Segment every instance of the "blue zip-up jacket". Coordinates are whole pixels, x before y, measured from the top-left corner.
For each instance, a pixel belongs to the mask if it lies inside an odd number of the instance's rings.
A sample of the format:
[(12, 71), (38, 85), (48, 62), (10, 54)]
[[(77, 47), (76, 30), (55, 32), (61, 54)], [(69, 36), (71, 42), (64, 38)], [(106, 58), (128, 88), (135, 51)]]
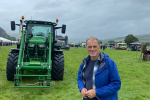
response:
[[(112, 59), (111, 60), (107, 54), (99, 53), (99, 56), (94, 65), (93, 76), (93, 89), (95, 89), (96, 93), (96, 98), (97, 96), (98, 100), (118, 100), (118, 92), (121, 86), (121, 80), (118, 72), (117, 67), (114, 61)], [(81, 92), (82, 89), (85, 88), (84, 80), (83, 76), (84, 78), (84, 70), (88, 61), (90, 57), (89, 54), (88, 56), (84, 58), (82, 63), (81, 64), (78, 72), (78, 76), (77, 80), (79, 91)]]

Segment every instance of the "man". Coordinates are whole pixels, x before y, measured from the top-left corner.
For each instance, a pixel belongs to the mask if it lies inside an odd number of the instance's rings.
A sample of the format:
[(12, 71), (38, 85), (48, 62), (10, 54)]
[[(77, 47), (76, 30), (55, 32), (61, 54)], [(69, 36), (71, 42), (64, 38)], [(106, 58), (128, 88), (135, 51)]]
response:
[(83, 100), (117, 100), (118, 98), (118, 92), (120, 88), (121, 84), (121, 82), (120, 77), (118, 72), (117, 67), (114, 61), (110, 59), (108, 55), (100, 52), (100, 43), (98, 39), (93, 37), (91, 37), (86, 40), (86, 48), (88, 52), (89, 55), (83, 59), (83, 61), (80, 66), (78, 73), (78, 77), (77, 80), (79, 91), (80, 91), (83, 98)]

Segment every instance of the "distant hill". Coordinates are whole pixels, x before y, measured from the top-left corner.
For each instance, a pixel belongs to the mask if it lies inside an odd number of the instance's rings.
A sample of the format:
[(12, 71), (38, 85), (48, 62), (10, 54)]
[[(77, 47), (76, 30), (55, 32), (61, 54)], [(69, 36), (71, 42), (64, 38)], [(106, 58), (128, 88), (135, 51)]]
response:
[(146, 34), (144, 35), (139, 35), (135, 36), (140, 40), (138, 41), (150, 41), (150, 34)]
[[(141, 41), (150, 41), (150, 34), (146, 34), (142, 35), (135, 35), (139, 40), (139, 41), (143, 42)], [(124, 41), (125, 37), (118, 37), (116, 38), (111, 38), (102, 40), (102, 42), (108, 42), (109, 40), (120, 41)]]
[(0, 26), (0, 37), (7, 38), (8, 38), (7, 34), (4, 29), (3, 30)]
[(109, 40), (120, 41), (124, 41), (125, 37), (118, 37), (116, 38), (110, 38), (102, 40), (102, 42), (108, 42)]
[(9, 40), (16, 41), (16, 38), (13, 36), (8, 35), (5, 30), (0, 27), (0, 37), (1, 37), (5, 38)]

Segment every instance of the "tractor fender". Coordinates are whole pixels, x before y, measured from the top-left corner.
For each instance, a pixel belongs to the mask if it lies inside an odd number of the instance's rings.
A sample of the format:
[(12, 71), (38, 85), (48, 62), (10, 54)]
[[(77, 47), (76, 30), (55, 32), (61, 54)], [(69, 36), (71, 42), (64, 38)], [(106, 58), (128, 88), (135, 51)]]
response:
[(12, 47), (11, 52), (19, 53), (20, 49), (13, 48)]
[(63, 53), (63, 50), (53, 50), (55, 51), (51, 51), (54, 53)]

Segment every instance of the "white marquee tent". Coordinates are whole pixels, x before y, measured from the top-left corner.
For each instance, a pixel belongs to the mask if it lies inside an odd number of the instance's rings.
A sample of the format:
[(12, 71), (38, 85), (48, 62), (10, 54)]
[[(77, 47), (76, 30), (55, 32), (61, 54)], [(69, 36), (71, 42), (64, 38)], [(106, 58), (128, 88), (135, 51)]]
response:
[(10, 40), (6, 39), (2, 37), (0, 37), (0, 41), (5, 42), (13, 42)]

